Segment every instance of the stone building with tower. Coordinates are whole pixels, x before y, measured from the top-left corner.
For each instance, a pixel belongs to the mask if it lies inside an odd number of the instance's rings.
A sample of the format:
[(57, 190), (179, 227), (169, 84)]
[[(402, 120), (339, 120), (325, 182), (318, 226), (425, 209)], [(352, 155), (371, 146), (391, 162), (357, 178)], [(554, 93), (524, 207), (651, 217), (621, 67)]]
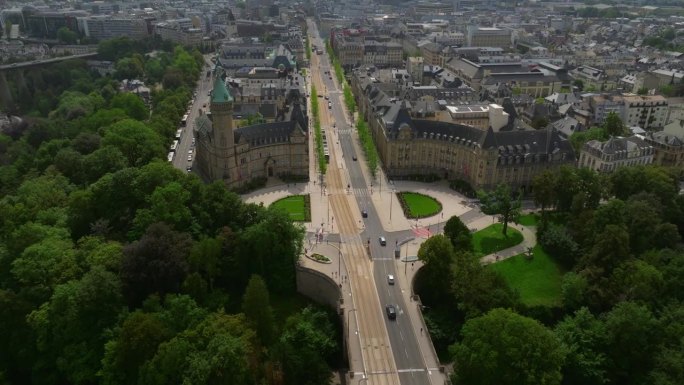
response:
[(229, 90), (223, 77), (218, 75), (215, 80), (210, 100), (210, 111), (197, 118), (193, 133), (196, 140), (196, 156), (195, 171), (206, 181), (210, 182), (220, 180), (229, 188), (237, 188), (257, 178), (286, 177), (308, 178), (309, 170), (308, 137), (308, 118), (306, 112), (306, 98), (295, 89), (282, 89), (278, 99), (276, 117), (270, 121), (239, 127), (234, 119), (236, 100)]

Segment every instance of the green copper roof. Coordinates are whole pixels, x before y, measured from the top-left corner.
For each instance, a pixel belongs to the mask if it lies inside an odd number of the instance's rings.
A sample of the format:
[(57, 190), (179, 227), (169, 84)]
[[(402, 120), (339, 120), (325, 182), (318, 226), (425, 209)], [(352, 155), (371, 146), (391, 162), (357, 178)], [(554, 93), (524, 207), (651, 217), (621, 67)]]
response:
[(233, 98), (227, 88), (221, 76), (217, 76), (214, 85), (212, 93), (212, 103), (232, 102)]

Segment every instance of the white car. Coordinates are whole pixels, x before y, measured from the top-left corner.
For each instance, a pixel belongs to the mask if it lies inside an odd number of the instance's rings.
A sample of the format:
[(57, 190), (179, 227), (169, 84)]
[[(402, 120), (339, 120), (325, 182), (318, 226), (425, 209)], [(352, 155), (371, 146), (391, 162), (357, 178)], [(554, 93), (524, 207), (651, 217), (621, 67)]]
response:
[(394, 276), (390, 274), (387, 276), (388, 284), (390, 285), (394, 285), (395, 279), (394, 281)]
[(189, 154), (187, 159), (188, 161), (192, 161), (192, 157), (193, 158), (191, 154)]
[(189, 149), (188, 154), (191, 155), (193, 154), (193, 149)]

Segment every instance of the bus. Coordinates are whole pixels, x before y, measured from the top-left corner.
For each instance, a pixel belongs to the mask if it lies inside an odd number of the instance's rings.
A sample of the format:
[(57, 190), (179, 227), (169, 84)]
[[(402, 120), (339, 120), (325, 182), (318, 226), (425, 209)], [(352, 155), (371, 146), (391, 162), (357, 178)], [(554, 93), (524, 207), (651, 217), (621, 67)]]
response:
[(176, 131), (175, 138), (176, 140), (180, 141), (183, 133), (183, 129), (181, 128), (180, 128)]
[(181, 127), (186, 127), (188, 116), (186, 113), (185, 115), (183, 115), (181, 122)]
[(167, 158), (168, 162), (172, 162), (174, 158), (175, 152), (172, 151), (167, 154)]
[(324, 155), (326, 163), (330, 162), (329, 161), (329, 152), (327, 148), (325, 149), (324, 150)]
[(174, 140), (170, 148), (170, 152), (175, 152), (177, 150), (179, 141), (178, 140)]

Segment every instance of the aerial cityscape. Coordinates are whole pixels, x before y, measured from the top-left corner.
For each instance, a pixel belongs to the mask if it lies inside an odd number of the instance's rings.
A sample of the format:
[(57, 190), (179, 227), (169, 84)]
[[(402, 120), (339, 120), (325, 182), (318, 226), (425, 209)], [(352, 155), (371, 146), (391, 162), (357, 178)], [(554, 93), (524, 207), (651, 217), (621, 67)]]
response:
[(60, 1), (0, 1), (0, 384), (75, 385), (185, 384), (276, 385), (684, 385), (684, 2), (680, 0), (486, 0), (404, 1), (398, 0)]

